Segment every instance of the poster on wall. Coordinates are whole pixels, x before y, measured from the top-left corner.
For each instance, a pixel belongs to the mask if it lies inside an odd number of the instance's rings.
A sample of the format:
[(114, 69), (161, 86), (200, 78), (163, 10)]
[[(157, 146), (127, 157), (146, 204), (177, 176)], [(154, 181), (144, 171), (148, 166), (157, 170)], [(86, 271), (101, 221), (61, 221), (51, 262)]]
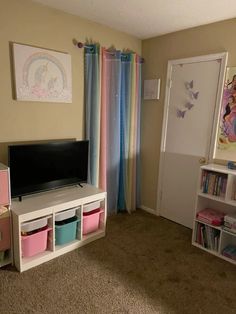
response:
[(13, 44), (14, 74), (16, 99), (22, 101), (58, 102), (63, 103), (72, 103), (72, 89), (71, 66), (71, 57), (69, 54), (46, 49), (33, 47), (31, 46), (14, 43)]
[(221, 105), (220, 116), (215, 153), (214, 157), (217, 159), (229, 160), (236, 161), (236, 67), (228, 67), (226, 70), (226, 75), (224, 84), (222, 101)]

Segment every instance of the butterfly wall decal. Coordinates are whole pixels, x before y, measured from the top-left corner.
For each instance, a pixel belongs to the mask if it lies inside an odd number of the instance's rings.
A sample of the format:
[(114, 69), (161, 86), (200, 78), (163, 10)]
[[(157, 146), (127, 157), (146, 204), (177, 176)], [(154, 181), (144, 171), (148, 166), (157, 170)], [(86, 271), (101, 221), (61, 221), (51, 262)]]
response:
[(191, 99), (196, 100), (198, 99), (199, 94), (198, 90), (197, 92), (190, 91), (189, 94), (191, 98)]
[(190, 110), (194, 107), (194, 104), (189, 102), (188, 101), (185, 105), (185, 109), (186, 107), (189, 111)]
[(185, 114), (187, 110), (181, 110), (177, 108), (177, 109), (176, 113), (178, 118), (184, 118), (185, 116)]
[(189, 81), (191, 82), (185, 82), (185, 86), (187, 90), (193, 89), (193, 80)]
[(194, 81), (192, 80), (190, 81), (186, 81), (184, 84), (187, 91), (186, 91), (189, 97), (188, 98), (186, 101), (186, 103), (182, 106), (181, 110), (180, 108), (176, 108), (176, 114), (177, 118), (184, 118), (186, 114), (186, 112), (192, 109), (195, 105), (195, 101), (198, 99), (199, 95), (199, 91), (194, 91)]

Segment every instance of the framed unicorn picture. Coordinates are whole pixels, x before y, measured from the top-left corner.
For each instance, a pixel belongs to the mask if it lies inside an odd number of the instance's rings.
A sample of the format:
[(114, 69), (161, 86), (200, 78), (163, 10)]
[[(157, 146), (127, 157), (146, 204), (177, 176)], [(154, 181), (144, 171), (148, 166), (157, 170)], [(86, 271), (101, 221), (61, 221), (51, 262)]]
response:
[(215, 150), (215, 154), (214, 158), (219, 159), (231, 161), (236, 161), (236, 67), (227, 67), (224, 85), (221, 105), (220, 114), (218, 125), (218, 130)]
[(15, 92), (16, 100), (25, 101), (53, 102), (68, 103), (72, 103), (72, 88), (71, 65), (71, 57), (69, 54), (41, 48), (15, 43), (13, 43), (14, 78), (15, 82)]

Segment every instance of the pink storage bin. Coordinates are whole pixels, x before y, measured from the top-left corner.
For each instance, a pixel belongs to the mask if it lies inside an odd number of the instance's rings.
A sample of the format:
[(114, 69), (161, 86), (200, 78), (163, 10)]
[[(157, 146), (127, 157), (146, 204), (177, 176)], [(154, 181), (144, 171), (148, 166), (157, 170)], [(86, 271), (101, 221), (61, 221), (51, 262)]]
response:
[(5, 217), (0, 219), (0, 251), (4, 251), (8, 249), (10, 249), (11, 245), (10, 240), (10, 219), (9, 217)]
[(0, 168), (0, 187), (1, 185), (0, 194), (0, 205), (8, 205), (10, 204), (10, 200), (9, 183), (9, 174), (8, 170), (1, 170)]
[(21, 236), (21, 242), (22, 256), (25, 257), (30, 257), (35, 255), (46, 250), (47, 249), (48, 231), (52, 230), (53, 229), (48, 227), (47, 229), (43, 230), (33, 234), (26, 236)]
[(97, 212), (92, 211), (92, 213), (90, 214), (86, 213), (86, 215), (83, 215), (83, 235), (89, 234), (89, 233), (97, 231), (99, 227), (100, 214), (103, 212), (101, 210)]

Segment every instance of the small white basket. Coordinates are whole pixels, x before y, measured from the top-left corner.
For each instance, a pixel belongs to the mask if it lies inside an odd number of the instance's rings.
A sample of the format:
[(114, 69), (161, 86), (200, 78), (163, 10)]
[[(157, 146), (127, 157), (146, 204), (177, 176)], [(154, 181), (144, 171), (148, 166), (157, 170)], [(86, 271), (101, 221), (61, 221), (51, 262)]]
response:
[(21, 232), (29, 232), (47, 226), (48, 222), (48, 219), (51, 217), (47, 216), (49, 217), (45, 217), (38, 219), (37, 219), (23, 223), (21, 225)]
[(55, 217), (55, 221), (61, 221), (75, 216), (76, 214), (76, 210), (80, 208), (78, 207), (74, 207), (76, 208), (70, 208), (72, 209), (62, 211), (56, 214)]
[(83, 211), (84, 212), (89, 212), (96, 209), (100, 208), (101, 204), (101, 201), (97, 201), (95, 202), (89, 203), (85, 205), (84, 204)]

